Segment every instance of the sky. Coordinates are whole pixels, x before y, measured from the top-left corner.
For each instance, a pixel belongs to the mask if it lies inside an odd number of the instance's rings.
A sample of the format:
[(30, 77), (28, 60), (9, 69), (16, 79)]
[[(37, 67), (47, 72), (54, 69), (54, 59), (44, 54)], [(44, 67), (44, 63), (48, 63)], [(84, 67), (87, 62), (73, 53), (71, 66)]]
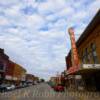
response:
[(26, 69), (27, 69), (27, 72), (38, 76), (42, 78), (49, 79), (49, 77), (54, 76), (59, 72), (59, 73), (65, 70), (66, 69), (65, 58), (65, 57), (68, 53), (70, 49), (70, 39), (67, 31), (69, 27), (74, 27), (76, 40), (77, 40), (94, 16), (100, 7), (100, 0), (0, 0), (0, 48), (4, 48), (5, 51), (7, 55), (9, 55), (10, 59), (17, 63), (21, 65)]

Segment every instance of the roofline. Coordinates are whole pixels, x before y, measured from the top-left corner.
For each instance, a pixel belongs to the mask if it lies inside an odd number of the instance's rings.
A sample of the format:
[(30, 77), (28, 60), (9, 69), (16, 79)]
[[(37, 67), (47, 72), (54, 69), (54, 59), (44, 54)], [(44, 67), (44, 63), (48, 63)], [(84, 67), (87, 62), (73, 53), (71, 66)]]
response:
[(100, 24), (100, 8), (92, 20), (88, 25), (85, 30), (80, 37), (76, 43), (77, 46), (79, 46), (82, 42), (89, 34), (90, 33), (92, 32), (95, 27), (99, 24)]
[[(79, 38), (76, 43), (77, 47), (81, 44), (85, 37), (87, 37), (92, 30), (99, 24), (100, 24), (100, 8), (92, 20), (88, 25), (84, 31)], [(71, 51), (71, 49), (70, 49), (67, 56), (66, 56), (67, 58), (70, 53)]]

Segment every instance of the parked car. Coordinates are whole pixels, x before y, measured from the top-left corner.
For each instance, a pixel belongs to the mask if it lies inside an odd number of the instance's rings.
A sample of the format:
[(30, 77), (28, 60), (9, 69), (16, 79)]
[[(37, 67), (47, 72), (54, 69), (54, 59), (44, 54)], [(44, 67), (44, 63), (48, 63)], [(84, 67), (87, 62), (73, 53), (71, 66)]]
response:
[(34, 81), (34, 85), (37, 85), (39, 83), (36, 81)]
[(16, 85), (16, 89), (22, 88), (22, 86), (20, 85)]
[(4, 92), (7, 91), (7, 86), (9, 86), (5, 84), (1, 84), (0, 87), (0, 92)]
[(5, 88), (7, 88), (7, 91), (14, 90), (15, 89), (15, 85), (11, 84), (13, 85), (9, 85)]
[(28, 87), (29, 85), (28, 84), (24, 84), (23, 83), (22, 88)]
[(27, 84), (19, 84), (21, 85), (16, 85), (16, 89), (24, 88), (30, 86)]
[(32, 84), (32, 85), (36, 85), (34, 81)]
[(64, 86), (63, 86), (60, 84), (57, 85), (53, 87), (55, 91), (60, 92), (64, 92), (65, 91)]

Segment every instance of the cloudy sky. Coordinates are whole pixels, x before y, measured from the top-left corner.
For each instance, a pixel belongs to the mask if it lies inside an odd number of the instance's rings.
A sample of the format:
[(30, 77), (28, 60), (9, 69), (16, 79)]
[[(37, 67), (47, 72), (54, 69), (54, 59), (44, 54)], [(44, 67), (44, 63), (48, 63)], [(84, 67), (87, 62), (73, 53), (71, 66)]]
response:
[(75, 30), (76, 38), (77, 39), (91, 20), (98, 10), (100, 5), (100, 0), (0, 0), (0, 48), (4, 48), (7, 55), (8, 54), (9, 55), (11, 60), (20, 64), (26, 68), (28, 72), (39, 76), (48, 79), (48, 77), (53, 76), (51, 75), (56, 75), (57, 72), (62, 72), (65, 68), (65, 57), (70, 49), (70, 41), (69, 36), (67, 31), (69, 27), (73, 26)]

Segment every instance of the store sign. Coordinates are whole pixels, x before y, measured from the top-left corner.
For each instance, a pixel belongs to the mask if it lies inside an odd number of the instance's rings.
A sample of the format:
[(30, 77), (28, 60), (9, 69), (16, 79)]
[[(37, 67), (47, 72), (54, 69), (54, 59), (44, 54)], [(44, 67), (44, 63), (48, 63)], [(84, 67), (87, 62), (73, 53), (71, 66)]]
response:
[(75, 79), (82, 79), (82, 76), (80, 75), (75, 75)]
[(68, 79), (73, 79), (74, 77), (74, 75), (68, 75)]
[[(71, 55), (72, 61), (72, 66), (74, 67), (75, 65), (75, 68), (70, 69), (72, 70), (76, 70), (79, 69), (80, 65), (79, 67), (79, 62), (78, 53), (76, 45), (74, 32), (73, 28), (69, 28), (68, 32), (69, 32), (71, 42), (72, 52), (71, 51), (72, 55), (71, 53), (72, 57)], [(77, 66), (78, 67), (76, 67), (76, 66)]]
[(88, 68), (86, 69), (93, 68), (100, 69), (100, 64), (83, 64), (83, 68)]
[(17, 77), (13, 77), (13, 80), (18, 80), (18, 78)]
[(6, 74), (5, 79), (10, 80), (12, 80), (12, 76), (7, 75)]

